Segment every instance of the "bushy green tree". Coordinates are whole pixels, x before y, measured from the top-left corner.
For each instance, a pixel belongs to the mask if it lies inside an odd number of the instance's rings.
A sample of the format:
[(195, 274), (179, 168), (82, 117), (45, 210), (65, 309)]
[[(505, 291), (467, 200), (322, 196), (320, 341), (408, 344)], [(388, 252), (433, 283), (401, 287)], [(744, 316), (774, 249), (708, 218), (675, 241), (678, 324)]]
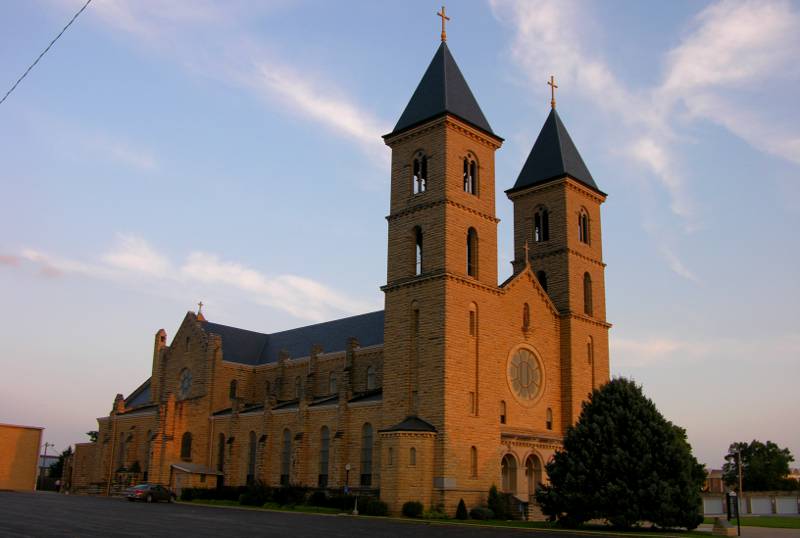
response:
[(763, 443), (757, 440), (748, 443), (744, 442), (736, 442), (731, 444), (726, 458), (728, 462), (723, 467), (723, 478), (726, 484), (734, 488), (738, 488), (738, 466), (737, 453), (741, 450), (742, 474), (743, 487), (745, 491), (764, 491), (794, 489), (797, 487), (797, 482), (787, 477), (789, 470), (789, 464), (795, 460), (788, 448), (780, 448), (776, 443), (769, 441)]
[(60, 479), (63, 473), (64, 464), (67, 457), (72, 456), (72, 450), (71, 445), (60, 454), (57, 461), (53, 463), (49, 466), (49, 476), (55, 479)]
[(566, 431), (563, 447), (546, 466), (550, 482), (536, 494), (543, 513), (567, 526), (576, 526), (592, 519), (605, 519), (618, 528), (627, 528), (645, 520), (664, 528), (681, 527), (692, 529), (702, 522), (700, 493), (705, 477), (705, 471), (692, 454), (683, 429), (667, 421), (633, 381), (618, 377), (595, 391), (584, 405), (577, 423)]

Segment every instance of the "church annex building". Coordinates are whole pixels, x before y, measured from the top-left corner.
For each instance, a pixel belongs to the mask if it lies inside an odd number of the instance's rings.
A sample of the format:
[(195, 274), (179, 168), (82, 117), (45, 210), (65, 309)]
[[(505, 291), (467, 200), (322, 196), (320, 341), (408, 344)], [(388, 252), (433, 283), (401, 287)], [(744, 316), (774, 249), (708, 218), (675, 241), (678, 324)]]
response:
[(560, 445), (566, 427), (574, 422), (591, 391), (609, 381), (608, 329), (606, 319), (600, 207), (606, 197), (592, 177), (553, 106), (515, 183), (505, 191), (514, 208), (514, 275), (498, 285), (494, 158), (503, 141), (492, 129), (443, 40), (393, 131), (383, 137), (391, 152), (391, 193), (388, 220), (388, 259), (384, 310), (270, 334), (223, 325), (189, 311), (170, 343), (164, 329), (155, 333), (151, 377), (126, 398), (117, 394), (110, 415), (99, 418), (97, 442), (77, 444), (70, 487), (76, 492), (106, 493), (120, 485), (143, 480), (180, 488), (265, 483), (354, 490), (379, 496), (395, 515), (409, 499), (443, 507), (451, 515), (462, 497), (469, 508), (483, 503), (492, 484), (526, 502), (546, 477), (544, 465)]

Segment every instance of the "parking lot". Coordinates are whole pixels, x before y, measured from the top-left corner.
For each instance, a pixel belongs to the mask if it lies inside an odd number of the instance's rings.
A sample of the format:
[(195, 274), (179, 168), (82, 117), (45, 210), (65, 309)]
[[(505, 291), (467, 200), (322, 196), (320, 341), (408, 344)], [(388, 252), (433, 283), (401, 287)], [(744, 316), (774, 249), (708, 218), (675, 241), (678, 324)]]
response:
[[(532, 533), (527, 531), (456, 526), (429, 525), (378, 518), (320, 515), (221, 508), (179, 503), (134, 503), (114, 498), (60, 495), (53, 493), (22, 493), (0, 492), (0, 537), (98, 536), (117, 537), (206, 536), (211, 537), (230, 536), (333, 537), (344, 538), (398, 536), (413, 534), (415, 538), (442, 537), (466, 537), (487, 538), (497, 536), (518, 536)], [(539, 531), (532, 535), (537, 537), (556, 536), (564, 538), (570, 535), (563, 532), (553, 533)]]

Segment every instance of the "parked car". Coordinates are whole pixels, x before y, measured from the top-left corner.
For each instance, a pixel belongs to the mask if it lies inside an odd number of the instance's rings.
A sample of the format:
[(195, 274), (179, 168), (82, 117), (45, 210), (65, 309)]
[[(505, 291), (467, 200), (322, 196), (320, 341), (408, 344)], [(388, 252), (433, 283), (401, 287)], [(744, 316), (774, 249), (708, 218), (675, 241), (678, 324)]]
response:
[(172, 502), (176, 495), (164, 486), (153, 484), (139, 484), (128, 489), (126, 493), (126, 498), (131, 501), (141, 500), (147, 502), (154, 502), (163, 501)]

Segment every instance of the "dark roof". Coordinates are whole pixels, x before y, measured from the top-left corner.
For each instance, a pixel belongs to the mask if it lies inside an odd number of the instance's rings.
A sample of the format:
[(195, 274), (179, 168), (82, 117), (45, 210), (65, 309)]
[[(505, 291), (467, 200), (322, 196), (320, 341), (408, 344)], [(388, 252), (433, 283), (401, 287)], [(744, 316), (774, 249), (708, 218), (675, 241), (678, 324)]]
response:
[(325, 396), (314, 400), (308, 406), (319, 406), (329, 404), (338, 404), (339, 394), (332, 394), (334, 395)]
[(382, 389), (376, 389), (369, 391), (365, 392), (354, 395), (349, 401), (349, 403), (354, 403), (359, 402), (363, 403), (372, 402), (378, 402), (382, 401)]
[(524, 165), (513, 188), (506, 192), (512, 192), (567, 176), (571, 177), (596, 191), (600, 192), (578, 151), (555, 109), (552, 109), (543, 126)]
[(277, 362), (280, 350), (284, 350), (292, 357), (308, 357), (312, 345), (320, 344), (325, 352), (335, 352), (345, 350), (348, 337), (355, 337), (361, 346), (383, 345), (384, 311), (369, 313), (270, 334), (261, 333), (205, 321), (200, 323), (206, 332), (219, 335), (222, 339), (223, 360), (251, 365), (257, 365)]
[(394, 129), (392, 135), (444, 114), (449, 113), (490, 134), (494, 134), (445, 42), (442, 42)]
[(151, 383), (151, 379), (149, 378), (144, 382), (135, 390), (131, 393), (125, 401), (126, 408), (131, 408), (150, 403), (151, 389), (150, 391)]
[(383, 432), (402, 431), (435, 432), (437, 431), (435, 427), (429, 423), (415, 416), (410, 416), (401, 422), (389, 428), (382, 430)]

